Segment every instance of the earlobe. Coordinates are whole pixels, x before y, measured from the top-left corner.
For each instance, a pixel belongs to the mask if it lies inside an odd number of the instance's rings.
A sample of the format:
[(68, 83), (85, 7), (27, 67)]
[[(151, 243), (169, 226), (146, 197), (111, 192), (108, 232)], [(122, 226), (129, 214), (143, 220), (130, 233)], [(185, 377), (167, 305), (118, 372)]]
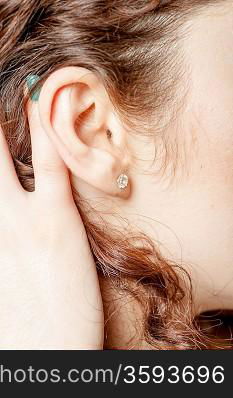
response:
[[(42, 126), (55, 146), (57, 151), (73, 174), (94, 188), (112, 196), (128, 197), (130, 192), (130, 185), (126, 179), (119, 179), (120, 175), (126, 174), (129, 167), (129, 153), (127, 147), (125, 133), (121, 126), (117, 127), (115, 117), (108, 97), (101, 83), (93, 73), (83, 68), (75, 67), (67, 67), (54, 72), (45, 82), (40, 93), (39, 110)], [(109, 134), (110, 130), (114, 139), (109, 140)]]

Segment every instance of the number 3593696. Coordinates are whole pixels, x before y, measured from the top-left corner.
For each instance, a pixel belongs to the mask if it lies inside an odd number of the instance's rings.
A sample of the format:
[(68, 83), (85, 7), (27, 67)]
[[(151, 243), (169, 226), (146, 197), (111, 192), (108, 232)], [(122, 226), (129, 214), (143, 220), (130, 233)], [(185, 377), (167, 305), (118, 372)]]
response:
[(212, 382), (216, 384), (220, 384), (224, 382), (224, 368), (221, 366), (216, 366), (211, 369), (206, 366), (200, 366), (196, 368), (190, 366), (186, 366), (182, 369), (177, 366), (170, 366), (167, 368), (158, 365), (153, 367), (145, 365), (143, 365), (136, 367), (128, 365), (124, 367), (124, 382), (129, 384), (132, 383), (139, 382), (143, 384), (152, 383), (159, 384), (164, 382), (173, 384), (180, 383), (193, 384), (191, 383), (197, 382), (203, 384), (210, 382)]

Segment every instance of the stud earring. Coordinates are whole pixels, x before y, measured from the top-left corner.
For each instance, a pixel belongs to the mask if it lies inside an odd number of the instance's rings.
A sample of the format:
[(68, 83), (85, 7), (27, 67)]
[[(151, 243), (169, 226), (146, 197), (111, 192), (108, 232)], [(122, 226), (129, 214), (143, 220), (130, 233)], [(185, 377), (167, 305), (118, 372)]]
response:
[(121, 174), (117, 179), (117, 184), (120, 190), (121, 190), (125, 189), (128, 185), (129, 179), (127, 175), (125, 174)]

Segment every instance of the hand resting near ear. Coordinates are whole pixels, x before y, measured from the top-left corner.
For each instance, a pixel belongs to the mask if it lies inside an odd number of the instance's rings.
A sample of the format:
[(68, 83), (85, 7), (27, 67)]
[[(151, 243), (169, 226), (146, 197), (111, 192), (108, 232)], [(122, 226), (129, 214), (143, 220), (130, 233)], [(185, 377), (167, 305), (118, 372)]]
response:
[(35, 177), (35, 191), (30, 193), (25, 191), (18, 180), (3, 132), (0, 129), (0, 179), (1, 183), (0, 200), (0, 349), (103, 349), (103, 313), (102, 302), (96, 268), (89, 246), (83, 223), (73, 200), (68, 170), (56, 152), (42, 128), (35, 127), (40, 125), (37, 121), (39, 114), (37, 106), (33, 106), (29, 111), (29, 121), (32, 144), (32, 154)]

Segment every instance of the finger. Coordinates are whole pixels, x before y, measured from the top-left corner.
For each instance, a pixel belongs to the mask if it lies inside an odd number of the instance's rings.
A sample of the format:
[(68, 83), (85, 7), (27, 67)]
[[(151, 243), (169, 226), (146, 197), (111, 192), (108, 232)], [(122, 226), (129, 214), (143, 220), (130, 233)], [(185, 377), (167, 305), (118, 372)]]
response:
[(8, 193), (14, 189), (14, 194), (17, 190), (15, 189), (23, 191), (23, 189), (20, 183), (17, 175), (12, 157), (10, 153), (8, 145), (4, 134), (0, 125), (0, 175), (1, 193), (5, 192)]
[(30, 129), (32, 149), (32, 157), (35, 179), (35, 191), (47, 196), (54, 197), (58, 195), (71, 195), (71, 188), (68, 170), (62, 159), (59, 155), (51, 141), (47, 135), (41, 124), (38, 104), (31, 101), (30, 100), (27, 106), (29, 127)]

